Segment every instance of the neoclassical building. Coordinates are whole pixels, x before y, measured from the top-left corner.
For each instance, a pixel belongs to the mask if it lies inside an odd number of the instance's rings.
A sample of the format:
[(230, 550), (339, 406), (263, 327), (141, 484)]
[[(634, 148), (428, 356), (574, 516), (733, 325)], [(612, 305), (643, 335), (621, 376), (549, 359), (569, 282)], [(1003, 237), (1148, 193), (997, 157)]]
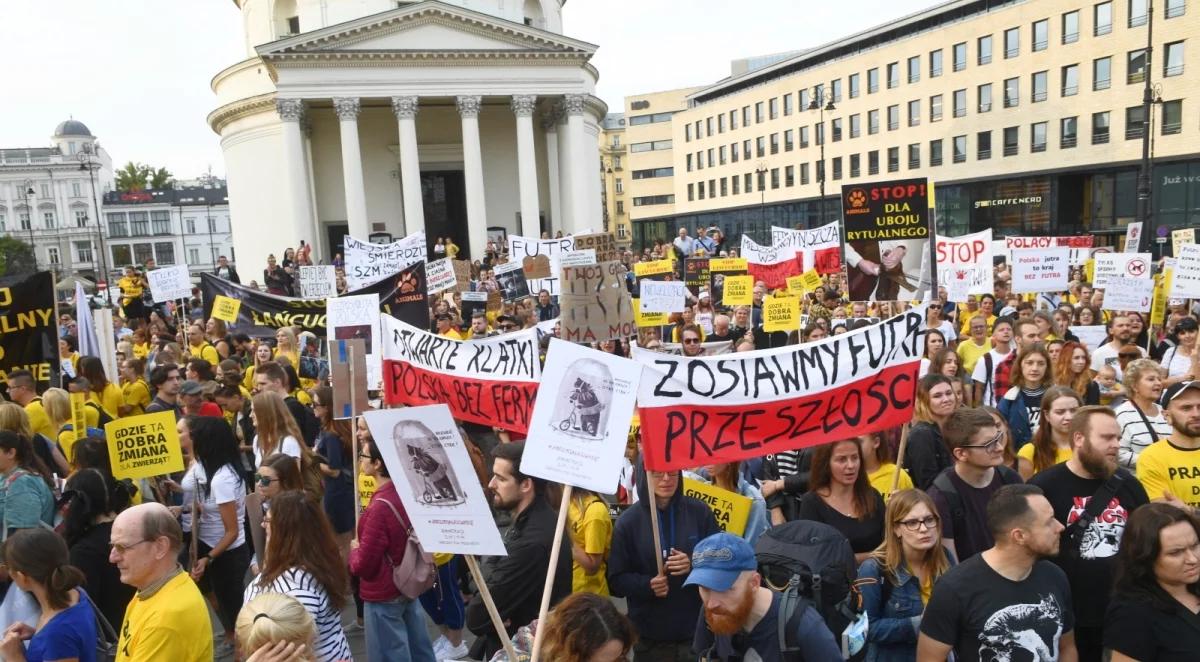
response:
[(600, 230), (602, 219), (597, 135), (607, 107), (593, 94), (598, 73), (589, 62), (597, 46), (562, 35), (561, 0), (234, 0), (243, 16), (248, 58), (219, 72), (211, 83), (219, 104), (207, 119), (220, 138), (225, 159), (236, 252), (246, 275), (264, 266), (266, 256), (307, 241), (325, 261), (337, 253), (346, 232), (360, 239), (386, 233), (395, 239), (424, 229), (430, 239), (449, 235), (469, 256), (481, 257), (489, 234)]

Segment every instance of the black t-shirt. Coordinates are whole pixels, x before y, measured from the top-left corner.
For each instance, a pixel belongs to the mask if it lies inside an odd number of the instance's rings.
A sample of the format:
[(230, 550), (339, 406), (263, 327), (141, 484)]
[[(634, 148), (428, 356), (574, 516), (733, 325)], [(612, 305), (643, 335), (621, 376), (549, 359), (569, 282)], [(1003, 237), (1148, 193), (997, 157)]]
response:
[(936, 584), (921, 621), (920, 632), (939, 642), (953, 645), (958, 662), (992, 662), (1002, 660), (1058, 660), (1060, 636), (1074, 629), (1070, 590), (1067, 579), (1062, 570), (1049, 561), (1038, 561), (1023, 581), (1012, 581), (1000, 575), (989, 566), (981, 555), (977, 555), (948, 570)]
[(1104, 634), (1104, 648), (1116, 651), (1141, 662), (1193, 662), (1200, 653), (1200, 617), (1180, 605), (1168, 612), (1147, 603), (1115, 596), (1108, 609)]
[(798, 519), (816, 521), (830, 525), (842, 533), (848, 540), (854, 553), (864, 553), (872, 551), (877, 548), (883, 539), (885, 515), (885, 505), (881, 496), (874, 490), (870, 490), (876, 502), (872, 515), (862, 520), (844, 515), (828, 505), (816, 492), (808, 492), (800, 499)]
[[(975, 488), (963, 481), (952, 466), (944, 471), (948, 476), (961, 498), (963, 511), (963, 531), (958, 531), (947, 500), (934, 484), (928, 491), (937, 508), (941, 521), (943, 538), (954, 539), (956, 555), (961, 562), (991, 547), (994, 543), (993, 538), (986, 524), (986, 515), (987, 503), (993, 493), (1006, 484), (1002, 477), (1000, 468), (995, 469), (992, 482), (986, 488)], [(1014, 482), (1020, 482), (1019, 476)]]
[[(1117, 553), (1129, 515), (1137, 508), (1149, 502), (1146, 492), (1138, 480), (1125, 469), (1118, 469), (1124, 478), (1111, 502), (1092, 522), (1082, 540), (1077, 559), (1061, 553), (1053, 561), (1065, 571), (1069, 579), (1074, 601), (1074, 609), (1078, 625), (1085, 627), (1099, 627), (1103, 625), (1117, 563)], [(1079, 477), (1063, 463), (1049, 468), (1032, 477), (1030, 483), (1041, 488), (1054, 509), (1055, 519), (1068, 526), (1080, 518), (1092, 497), (1103, 484), (1104, 480)], [(1062, 546), (1070, 544), (1064, 531)]]

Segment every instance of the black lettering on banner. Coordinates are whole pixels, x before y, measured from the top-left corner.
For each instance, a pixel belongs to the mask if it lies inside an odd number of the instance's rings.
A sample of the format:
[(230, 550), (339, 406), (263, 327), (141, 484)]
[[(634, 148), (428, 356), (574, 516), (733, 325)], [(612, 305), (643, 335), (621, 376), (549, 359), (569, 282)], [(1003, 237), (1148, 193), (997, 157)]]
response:
[(654, 391), (654, 395), (662, 397), (683, 397), (682, 391), (669, 391), (663, 390), (663, 386), (673, 377), (678, 367), (678, 363), (674, 361), (655, 361), (655, 365), (661, 365), (666, 366), (667, 371), (659, 382), (655, 387)]

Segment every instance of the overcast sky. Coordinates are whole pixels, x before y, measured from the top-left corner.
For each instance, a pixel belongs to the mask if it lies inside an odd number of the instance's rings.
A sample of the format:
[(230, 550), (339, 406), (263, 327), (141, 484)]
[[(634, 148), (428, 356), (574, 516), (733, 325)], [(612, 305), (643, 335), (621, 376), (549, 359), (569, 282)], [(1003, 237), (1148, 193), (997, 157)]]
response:
[[(204, 120), (216, 103), (208, 84), (215, 73), (244, 57), (239, 11), (231, 0), (1, 0), (4, 14), (0, 24), (0, 61), (5, 63), (0, 104), (0, 148), (46, 146), (57, 123), (72, 116), (88, 125), (119, 166), (130, 160), (166, 167), (179, 178), (194, 178), (208, 171), (223, 177), (224, 169), (218, 138)], [(725, 0), (569, 0), (565, 10), (565, 33), (601, 46), (593, 61), (601, 76), (597, 92), (615, 113), (623, 107), (623, 96), (708, 83), (728, 75), (730, 59), (815, 46), (935, 4), (930, 0), (844, 0), (827, 4), (810, 0), (753, 0), (736, 4)]]

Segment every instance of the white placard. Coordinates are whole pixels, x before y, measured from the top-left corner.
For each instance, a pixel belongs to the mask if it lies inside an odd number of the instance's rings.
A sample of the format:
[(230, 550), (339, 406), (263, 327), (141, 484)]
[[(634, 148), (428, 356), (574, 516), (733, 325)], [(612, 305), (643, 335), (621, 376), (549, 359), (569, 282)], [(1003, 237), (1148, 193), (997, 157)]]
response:
[(345, 277), (348, 289), (353, 290), (364, 288), (398, 272), (418, 262), (426, 261), (426, 240), (424, 231), (419, 231), (391, 244), (373, 244), (356, 239), (348, 234), (344, 238)]
[(320, 265), (318, 266), (299, 266), (299, 281), (301, 297), (308, 299), (317, 299), (337, 297), (336, 282), (336, 269), (331, 265)]
[(190, 298), (192, 285), (188, 268), (184, 265), (164, 267), (146, 272), (154, 303)]
[(1186, 244), (1181, 246), (1177, 257), (1172, 280), (1172, 287), (1168, 297), (1181, 299), (1192, 298), (1200, 298), (1200, 244)]
[(950, 290), (952, 286), (960, 292), (965, 281), (967, 289), (960, 299), (951, 298), (950, 301), (966, 302), (966, 294), (980, 295), (994, 292), (993, 270), (992, 229), (957, 237), (937, 236), (936, 241), (937, 272), (939, 284)]
[(840, 248), (841, 243), (840, 224), (837, 220), (817, 228), (798, 230), (771, 226), (772, 246), (777, 247), (792, 246), (797, 255), (802, 257), (804, 270), (816, 268), (815, 256), (818, 251)]
[(560, 266), (565, 267), (575, 267), (590, 266), (596, 264), (595, 249), (584, 249), (580, 250), (565, 251), (560, 257)]
[(468, 452), (449, 409), (445, 404), (364, 412), (364, 417), (383, 458), (408, 516), (424, 550), (430, 552), (499, 556), (507, 554), (487, 501), (477, 480)]
[(1104, 344), (1107, 334), (1107, 330), (1104, 324), (1099, 325), (1081, 326), (1071, 326), (1070, 331), (1088, 348), (1089, 352), (1093, 352)]
[(370, 388), (377, 389), (382, 381), (380, 320), (381, 314), (378, 294), (371, 294), (329, 298), (326, 302), (327, 332), (329, 340), (363, 339), (366, 347), (366, 356), (367, 378)]
[(637, 362), (552, 337), (549, 347), (538, 397), (534, 407), (522, 463), (524, 473), (606, 494), (615, 493), (619, 479), (642, 368)]
[(523, 268), (521, 262), (517, 261), (511, 261), (501, 264), (495, 265), (493, 269), (495, 275), (500, 276), (515, 271), (519, 271)]
[(452, 264), (450, 258), (443, 258), (426, 263), (426, 276), (428, 292), (433, 293), (452, 288), (456, 285), (456, 280)]
[(639, 281), (640, 295), (640, 309), (642, 313), (674, 313), (683, 311), (688, 293), (686, 283), (682, 281), (655, 281), (644, 279)]
[(1113, 311), (1130, 311), (1146, 313), (1150, 312), (1154, 286), (1154, 281), (1150, 279), (1113, 276), (1108, 279), (1107, 285), (1104, 291), (1103, 309)]
[(964, 303), (969, 300), (971, 285), (971, 280), (967, 278), (964, 274), (955, 273), (945, 285), (947, 292), (947, 301), (955, 303)]
[(1148, 253), (1097, 253), (1094, 258), (1094, 271), (1093, 286), (1097, 289), (1106, 289), (1109, 277), (1120, 276), (1148, 279), (1152, 278), (1152, 256)]
[(525, 257), (533, 257), (539, 255), (547, 255), (550, 263), (550, 277), (528, 280), (529, 291), (536, 296), (542, 289), (547, 290), (551, 296), (558, 296), (560, 289), (561, 265), (559, 261), (562, 253), (574, 250), (574, 237), (570, 236), (554, 239), (544, 240), (524, 237), (517, 235), (507, 235), (509, 259), (521, 265)]
[(1124, 253), (1135, 253), (1138, 251), (1143, 225), (1142, 221), (1128, 223), (1125, 241)]
[(1019, 249), (1013, 250), (1011, 289), (1013, 293), (1040, 292), (1055, 292), (1067, 290), (1069, 286), (1070, 270), (1069, 258), (1070, 248), (1051, 248), (1049, 249)]

